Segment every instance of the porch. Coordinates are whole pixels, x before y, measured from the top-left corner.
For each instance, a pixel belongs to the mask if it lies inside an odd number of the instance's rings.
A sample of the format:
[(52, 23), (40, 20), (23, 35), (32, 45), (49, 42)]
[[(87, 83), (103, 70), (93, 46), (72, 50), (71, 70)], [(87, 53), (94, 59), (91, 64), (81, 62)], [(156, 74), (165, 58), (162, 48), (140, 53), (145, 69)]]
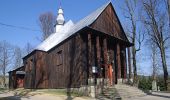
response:
[(126, 49), (131, 46), (134, 45), (128, 41), (122, 40), (121, 38), (117, 38), (115, 37), (90, 28), (90, 30), (87, 35), (88, 35), (87, 37), (88, 59), (88, 84), (92, 84), (95, 85), (99, 83), (101, 83), (97, 81), (103, 79), (106, 86), (107, 85), (112, 86), (112, 85), (122, 83), (126, 81), (127, 79), (127, 72)]

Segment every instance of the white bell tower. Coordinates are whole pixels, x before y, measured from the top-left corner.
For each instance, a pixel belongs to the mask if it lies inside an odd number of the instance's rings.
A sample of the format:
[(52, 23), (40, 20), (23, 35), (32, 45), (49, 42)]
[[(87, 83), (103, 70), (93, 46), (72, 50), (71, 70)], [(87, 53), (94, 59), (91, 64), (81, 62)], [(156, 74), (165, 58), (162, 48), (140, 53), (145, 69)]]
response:
[(58, 14), (56, 19), (55, 30), (56, 33), (60, 31), (59, 30), (63, 27), (65, 22), (63, 9), (62, 9), (60, 5), (60, 8), (58, 10)]

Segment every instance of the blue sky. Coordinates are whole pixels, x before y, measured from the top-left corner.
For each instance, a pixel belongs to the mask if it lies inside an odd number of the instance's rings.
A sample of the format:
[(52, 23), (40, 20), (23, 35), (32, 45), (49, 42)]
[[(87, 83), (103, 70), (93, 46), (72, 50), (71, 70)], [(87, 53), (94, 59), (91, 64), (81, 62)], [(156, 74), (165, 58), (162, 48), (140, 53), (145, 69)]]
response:
[[(40, 14), (50, 11), (51, 12), (55, 15), (57, 15), (57, 10), (59, 6), (61, 1), (62, 8), (64, 9), (64, 14), (66, 21), (71, 19), (74, 23), (78, 21), (89, 14), (93, 11), (101, 6), (109, 0), (1, 0), (0, 7), (0, 23), (3, 23), (18, 26), (25, 27), (33, 29), (40, 30), (40, 28), (38, 24), (38, 18)], [(0, 40), (5, 40), (10, 43), (14, 45), (16, 45), (22, 48), (29, 42), (30, 43), (34, 46), (37, 46), (40, 42), (37, 38), (41, 38), (41, 32), (37, 31), (24, 30), (0, 25)], [(124, 0), (112, 0), (113, 5), (119, 18), (121, 22), (124, 27), (127, 25), (126, 20), (123, 16), (122, 7), (122, 1)], [(140, 63), (139, 62), (141, 68), (140, 67), (139, 71), (141, 70), (142, 74), (151, 74), (151, 69), (149, 63), (151, 61), (141, 60), (146, 58), (141, 58), (140, 54), (141, 55), (146, 55), (146, 52), (141, 52), (137, 55), (139, 55)], [(146, 48), (141, 48), (144, 49)]]
[[(64, 11), (65, 19), (68, 20), (70, 19), (76, 22), (86, 16), (93, 11), (108, 1), (109, 0), (1, 0), (0, 7), (0, 23), (3, 23), (18, 26), (25, 27), (33, 29), (40, 30), (40, 28), (38, 24), (38, 18), (40, 14), (50, 11), (51, 12), (55, 15), (57, 15), (57, 10), (60, 4), (59, 2), (61, 1), (62, 9), (63, 7)], [(22, 29), (13, 28), (0, 25), (0, 40), (5, 40), (11, 43), (12, 44), (22, 47), (24, 47), (27, 42), (31, 43), (34, 46), (38, 45), (40, 41), (36, 38), (39, 37), (41, 37), (41, 32), (37, 31), (22, 30)], [(115, 6), (120, 2), (114, 1), (113, 2)], [(115, 10), (116, 9), (120, 9), (116, 6)]]

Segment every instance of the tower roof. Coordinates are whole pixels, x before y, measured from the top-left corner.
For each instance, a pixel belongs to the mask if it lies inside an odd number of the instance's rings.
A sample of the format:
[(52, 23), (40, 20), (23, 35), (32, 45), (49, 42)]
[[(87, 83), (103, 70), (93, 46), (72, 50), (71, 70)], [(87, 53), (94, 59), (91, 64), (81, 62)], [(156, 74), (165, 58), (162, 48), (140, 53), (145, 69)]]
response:
[(58, 22), (55, 24), (60, 25), (64, 25), (64, 21), (65, 22), (63, 9), (60, 7), (58, 10), (58, 15), (56, 21)]

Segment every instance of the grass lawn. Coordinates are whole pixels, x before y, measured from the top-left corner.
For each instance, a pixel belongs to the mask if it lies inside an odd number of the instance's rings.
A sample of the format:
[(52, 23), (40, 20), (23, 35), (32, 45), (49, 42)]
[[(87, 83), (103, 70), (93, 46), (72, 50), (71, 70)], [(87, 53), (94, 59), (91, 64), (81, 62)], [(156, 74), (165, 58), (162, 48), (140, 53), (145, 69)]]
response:
[(24, 96), (31, 96), (39, 94), (40, 95), (47, 94), (55, 96), (62, 95), (69, 95), (75, 97), (77, 97), (84, 96), (80, 93), (72, 92), (68, 94), (66, 89), (30, 89), (18, 88), (20, 89), (10, 90), (15, 93), (14, 94), (14, 95), (21, 96), (21, 97)]
[(4, 93), (5, 92), (9, 90), (6, 88), (0, 88), (0, 93)]

